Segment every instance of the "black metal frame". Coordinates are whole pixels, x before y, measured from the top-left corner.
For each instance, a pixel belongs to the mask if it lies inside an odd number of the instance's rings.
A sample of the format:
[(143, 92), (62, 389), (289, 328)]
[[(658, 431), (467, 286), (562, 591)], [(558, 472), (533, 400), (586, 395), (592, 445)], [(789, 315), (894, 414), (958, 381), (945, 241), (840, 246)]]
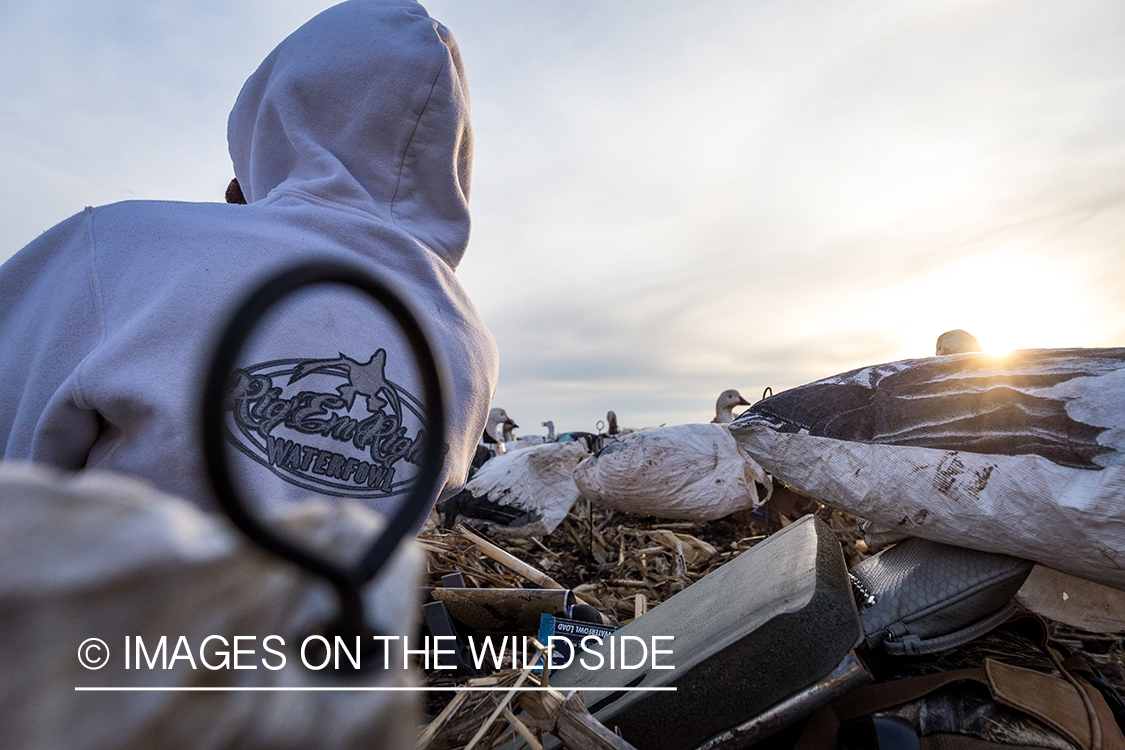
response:
[[(377, 634), (364, 620), (360, 589), (377, 574), (404, 536), (421, 523), (431, 507), (444, 458), (445, 418), (441, 382), (434, 353), (414, 311), (388, 286), (360, 266), (336, 261), (315, 261), (293, 267), (267, 280), (240, 305), (218, 342), (207, 375), (202, 407), (202, 437), (206, 467), (218, 504), (238, 529), (256, 544), (317, 576), (327, 580), (337, 592), (340, 603), (339, 616), (326, 628), (328, 633), (347, 637)], [(300, 289), (317, 284), (340, 284), (362, 291), (389, 312), (405, 334), (419, 369), (423, 390), (426, 436), (417, 477), (410, 491), (381, 534), (354, 565), (347, 567), (300, 545), (261, 522), (243, 500), (233, 480), (226, 447), (225, 416), (230, 377), (242, 348), (265, 313), (283, 298)]]

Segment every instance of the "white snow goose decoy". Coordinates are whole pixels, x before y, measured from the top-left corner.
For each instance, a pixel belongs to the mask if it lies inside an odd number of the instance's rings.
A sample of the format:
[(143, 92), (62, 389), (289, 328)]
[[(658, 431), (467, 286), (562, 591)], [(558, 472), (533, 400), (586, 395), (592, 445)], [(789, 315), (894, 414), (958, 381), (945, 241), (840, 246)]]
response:
[(770, 495), (772, 482), (762, 469), (741, 450), (730, 434), (728, 424), (687, 424), (649, 428), (621, 436), (581, 463), (574, 472), (575, 482), (583, 497), (618, 510), (639, 515), (698, 521), (719, 519), (740, 510), (751, 510), (762, 504)]
[(502, 428), (508, 423), (515, 425), (503, 408), (493, 407), (489, 412), (485, 428), (471, 463), (471, 469), (474, 471), (479, 469), (490, 459), (505, 452)]
[(729, 424), (734, 421), (733, 407), (743, 405), (747, 406), (751, 404), (743, 398), (737, 389), (729, 389), (722, 392), (719, 396), (716, 402), (716, 415), (712, 422), (714, 424)]
[(937, 338), (935, 355), (940, 356), (978, 352), (984, 351), (981, 344), (975, 336), (962, 329), (953, 329), (942, 334)]
[(453, 528), (459, 521), (486, 528), (490, 533), (502, 538), (549, 535), (567, 514), (580, 495), (573, 478), (574, 468), (589, 454), (581, 442), (532, 444), (496, 457), (479, 470), (461, 492), (438, 504), (446, 528)]
[(495, 407), (490, 410), (482, 439), (483, 443), (488, 446), (495, 446), (497, 453), (503, 453), (504, 430), (518, 427), (515, 422), (511, 419), (503, 408)]
[(548, 427), (548, 436), (536, 435), (518, 436), (513, 439), (506, 433), (505, 447), (507, 451), (523, 449), (534, 445), (538, 445), (555, 442), (554, 427), (553, 422), (549, 421), (541, 424)]

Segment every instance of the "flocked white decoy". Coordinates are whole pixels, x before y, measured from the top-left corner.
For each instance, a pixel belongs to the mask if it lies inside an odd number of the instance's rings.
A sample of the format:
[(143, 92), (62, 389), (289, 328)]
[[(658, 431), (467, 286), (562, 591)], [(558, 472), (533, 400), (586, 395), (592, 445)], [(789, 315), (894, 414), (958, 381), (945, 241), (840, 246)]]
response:
[(573, 477), (574, 470), (589, 454), (582, 442), (568, 442), (521, 446), (521, 450), (513, 450), (488, 462), (466, 485), (461, 492), (439, 504), (438, 508), (447, 527), (451, 528), (460, 522), (487, 528), (490, 533), (501, 538), (549, 535), (565, 517), (580, 495)]
[(735, 406), (746, 405), (751, 405), (741, 395), (737, 389), (729, 389), (722, 392), (719, 396), (716, 402), (716, 415), (712, 422), (714, 424), (728, 424), (734, 421), (733, 409)]
[(618, 422), (616, 413), (612, 410), (607, 412), (607, 421), (606, 434), (616, 439), (636, 432), (643, 428), (636, 428), (620, 427)]
[(755, 508), (768, 498), (773, 485), (765, 472), (740, 449), (725, 424), (684, 424), (644, 429), (611, 442), (575, 468), (574, 480), (583, 497), (615, 509), (639, 515), (699, 521), (721, 518), (737, 511)]
[(487, 446), (494, 447), (498, 454), (504, 452), (503, 444), (504, 440), (503, 431), (504, 425), (509, 424), (516, 426), (504, 409), (499, 407), (495, 407), (490, 410), (484, 432), (482, 438), (483, 443)]
[(541, 436), (524, 436), (518, 437), (514, 435), (514, 429), (519, 428), (519, 425), (509, 418), (506, 422), (500, 422), (502, 441), (500, 453), (506, 453), (515, 450), (520, 450), (545, 442)]
[(935, 355), (940, 356), (984, 351), (981, 344), (975, 336), (962, 329), (953, 329), (942, 334), (937, 338)]
[(762, 469), (739, 448), (728, 429), (736, 405), (750, 405), (737, 390), (731, 389), (720, 394), (716, 404), (716, 416), (711, 424), (686, 424), (631, 430), (618, 428), (615, 412), (608, 412), (609, 441), (575, 470), (575, 481), (584, 498), (633, 514), (698, 521), (718, 519), (740, 510), (753, 509), (769, 498), (773, 484)]
[(506, 442), (506, 450), (525, 448), (534, 445), (538, 445), (548, 443), (555, 442), (554, 426), (552, 421), (541, 423), (548, 428), (548, 436), (536, 435), (519, 436), (515, 438), (513, 442)]

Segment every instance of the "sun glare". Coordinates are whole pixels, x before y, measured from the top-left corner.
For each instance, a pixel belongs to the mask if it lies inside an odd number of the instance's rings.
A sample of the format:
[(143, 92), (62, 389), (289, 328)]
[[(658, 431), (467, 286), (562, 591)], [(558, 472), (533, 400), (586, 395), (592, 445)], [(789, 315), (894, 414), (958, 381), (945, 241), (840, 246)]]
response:
[(946, 330), (961, 328), (976, 336), (986, 352), (999, 355), (1015, 349), (1088, 345), (1086, 333), (1094, 313), (1079, 274), (1058, 260), (1033, 253), (989, 254), (951, 262), (902, 287), (899, 292), (903, 310), (912, 310), (913, 314), (903, 316), (902, 325), (910, 327), (913, 337), (921, 330), (934, 337)]

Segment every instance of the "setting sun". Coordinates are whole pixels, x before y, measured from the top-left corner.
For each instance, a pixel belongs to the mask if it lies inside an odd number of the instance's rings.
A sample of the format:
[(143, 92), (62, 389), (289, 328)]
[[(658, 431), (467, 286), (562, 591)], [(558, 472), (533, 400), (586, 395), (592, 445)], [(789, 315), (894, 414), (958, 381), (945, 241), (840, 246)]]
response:
[(998, 354), (1021, 348), (1065, 347), (1089, 345), (1094, 313), (1082, 278), (1061, 259), (1047, 257), (1039, 253), (1012, 249), (963, 258), (943, 264), (900, 286), (894, 295), (906, 313), (897, 324), (903, 337), (917, 336), (919, 332), (935, 336), (946, 330), (962, 327), (977, 337), (985, 351)]

